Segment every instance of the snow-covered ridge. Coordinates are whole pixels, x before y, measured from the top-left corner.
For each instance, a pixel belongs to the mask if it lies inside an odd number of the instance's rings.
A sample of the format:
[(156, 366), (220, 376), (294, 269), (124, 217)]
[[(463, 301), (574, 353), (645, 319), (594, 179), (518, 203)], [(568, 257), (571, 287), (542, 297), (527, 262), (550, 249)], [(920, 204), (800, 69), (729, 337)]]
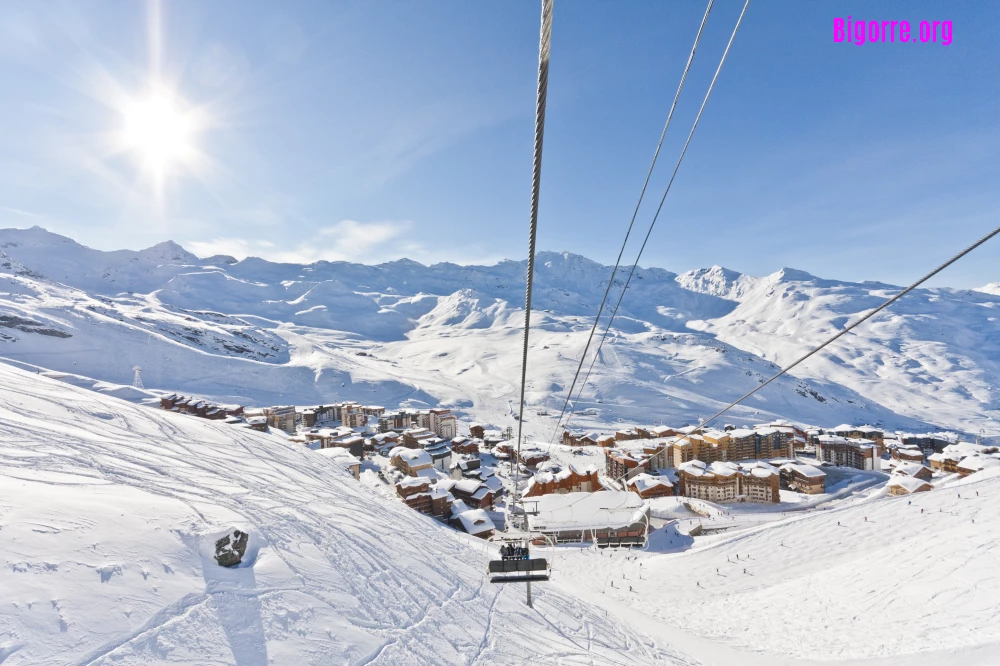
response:
[[(406, 259), (373, 266), (330, 261), (301, 266), (227, 257), (200, 259), (169, 242), (141, 251), (98, 252), (37, 228), (0, 231), (0, 314), (70, 335), (49, 339), (0, 326), (0, 355), (125, 384), (135, 363), (143, 366), (148, 386), (198, 393), (227, 402), (274, 403), (360, 399), (360, 393), (388, 406), (402, 400), (447, 404), (475, 420), (509, 418), (507, 406), (518, 380), (517, 337), (526, 262), (504, 261), (492, 266), (424, 265)], [(890, 285), (826, 280), (789, 267), (765, 277), (745, 276), (718, 266), (679, 275), (659, 268), (639, 268), (580, 404), (597, 410), (593, 425), (618, 422), (691, 421), (739, 395), (898, 289)], [(1000, 432), (1000, 355), (999, 296), (981, 291), (920, 289), (822, 355), (795, 369), (797, 375), (768, 388), (732, 418), (743, 421), (780, 417), (808, 423), (877, 422), (891, 428)], [(537, 258), (533, 346), (529, 398), (534, 408), (559, 411), (611, 268), (570, 253), (540, 252)], [(542, 432), (544, 419), (535, 419), (528, 430)]]

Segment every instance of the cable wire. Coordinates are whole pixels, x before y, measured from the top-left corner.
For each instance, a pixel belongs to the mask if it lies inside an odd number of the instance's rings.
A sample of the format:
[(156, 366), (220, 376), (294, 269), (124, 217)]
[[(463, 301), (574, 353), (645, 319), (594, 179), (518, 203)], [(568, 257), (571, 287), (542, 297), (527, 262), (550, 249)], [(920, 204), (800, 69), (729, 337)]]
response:
[(599, 307), (598, 312), (584, 348), (578, 366), (550, 440), (554, 440), (569, 404), (581, 370), (612, 286), (624, 252), (655, 166), (668, 128), (673, 116), (710, 12), (715, 0), (709, 0), (689, 55), (656, 148), (618, 256)]
[[(546, 105), (550, 55), (553, 8), (554, 0), (542, 0), (542, 6), (536, 103), (529, 234), (529, 243), (527, 265), (524, 326), (519, 413), (518, 420), (517, 454), (514, 488), (514, 499), (515, 505), (520, 499), (519, 483), (520, 477), (521, 453), (527, 365), (528, 361), (529, 337), (537, 227)], [(506, 516), (509, 523), (510, 511)]]
[[(647, 232), (621, 293), (609, 319), (585, 379), (581, 386), (577, 401), (581, 398), (584, 388), (605, 341), (646, 246), (660, 214), (666, 198), (670, 191), (675, 179), (717, 80), (747, 10), (750, 0), (746, 0), (742, 11), (736, 24), (689, 133)], [(570, 416), (576, 411), (574, 406)], [(558, 431), (559, 422), (556, 427)]]
[[(888, 307), (927, 281), (1000, 233), (1000, 226), (993, 230), (951, 258), (932, 270), (903, 290), (863, 316), (819, 345), (780, 370), (770, 378), (700, 423), (696, 428), (685, 435), (689, 437), (703, 430), (706, 426), (768, 385), (852, 330)], [(668, 447), (664, 446), (650, 455), (655, 456), (664, 451)], [(626, 474), (611, 480), (619, 480), (628, 475)]]

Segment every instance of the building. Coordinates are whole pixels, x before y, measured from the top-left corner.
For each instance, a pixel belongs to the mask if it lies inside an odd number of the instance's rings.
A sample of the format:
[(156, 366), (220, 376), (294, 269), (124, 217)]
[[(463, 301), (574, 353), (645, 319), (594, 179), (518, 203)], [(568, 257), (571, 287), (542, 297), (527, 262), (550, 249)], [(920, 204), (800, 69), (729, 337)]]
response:
[(406, 430), (402, 434), (402, 438), (401, 442), (403, 446), (410, 448), (421, 448), (424, 440), (435, 438), (435, 433), (425, 428), (417, 427)]
[(361, 407), (355, 403), (343, 404), (341, 414), (342, 426), (348, 428), (364, 428), (367, 424), (367, 416)]
[(485, 428), (482, 424), (476, 423), (472, 423), (469, 427), (470, 435), (472, 438), (476, 438), (481, 440), (485, 438)]
[(599, 437), (601, 437), (600, 433), (563, 430), (562, 443), (567, 446), (577, 447), (588, 446), (596, 446)]
[(456, 436), (451, 441), (451, 449), (455, 454), (472, 455), (478, 456), (480, 452), (481, 439), (473, 438), (462, 436)]
[(404, 447), (396, 447), (389, 453), (390, 461), (393, 466), (408, 476), (414, 477), (419, 476), (421, 471), (431, 469), (433, 465), (432, 459), (428, 453), (421, 449), (411, 449)]
[(430, 480), (422, 478), (412, 478), (408, 477), (401, 480), (395, 484), (397, 493), (410, 508), (429, 515), (432, 513), (432, 497), (430, 492), (431, 486)]
[(877, 471), (881, 469), (881, 461), (875, 442), (871, 440), (850, 438), (834, 435), (820, 435), (815, 438), (816, 461), (824, 461), (840, 466), (847, 466), (862, 470), (873, 470)]
[(721, 503), (728, 502), (780, 503), (780, 472), (768, 463), (756, 462), (737, 464), (732, 462), (718, 461), (709, 464), (697, 460), (682, 464), (677, 470), (680, 495)]
[(453, 517), (452, 524), (457, 528), (471, 535), (484, 539), (488, 539), (495, 533), (495, 526), (486, 511), (482, 509), (471, 509), (459, 513)]
[(648, 532), (649, 506), (636, 492), (606, 490), (592, 493), (580, 492), (541, 495), (524, 501), (530, 531), (542, 533), (556, 542), (594, 542), (599, 546), (643, 546)]
[(485, 483), (477, 479), (463, 479), (454, 482), (451, 487), (451, 491), (455, 498), (463, 501), (470, 507), (482, 509), (492, 509), (495, 497), (495, 492)]
[(450, 440), (454, 438), (457, 434), (457, 418), (451, 413), (450, 409), (440, 409), (429, 409), (429, 423), (426, 427), (433, 431), (439, 437), (443, 439)]
[(265, 408), (263, 412), (269, 426), (283, 431), (290, 434), (295, 432), (296, 428), (296, 411), (294, 406), (277, 406)]
[(534, 476), (529, 480), (523, 496), (532, 497), (549, 494), (563, 494), (577, 492), (590, 492), (597, 491), (602, 489), (598, 476), (598, 468), (593, 465), (578, 467), (572, 464), (564, 467), (557, 463), (551, 461), (540, 466)]
[(957, 470), (959, 475), (965, 477), (988, 468), (1000, 467), (1000, 459), (991, 455), (975, 453), (965, 457), (958, 465)]
[(510, 453), (512, 459), (520, 463), (530, 469), (535, 469), (543, 463), (549, 460), (549, 454), (538, 449), (534, 448), (524, 448), (518, 453), (516, 447), (511, 447)]
[(431, 458), (433, 467), (437, 468), (443, 471), (448, 469), (451, 463), (452, 457), (452, 450), (449, 442), (439, 438), (428, 438), (421, 442), (423, 449)]
[(826, 474), (820, 469), (811, 465), (793, 462), (782, 465), (779, 469), (781, 486), (787, 489), (807, 494), (820, 494), (825, 492), (825, 486)]
[(329, 458), (352, 474), (356, 480), (360, 480), (361, 461), (348, 450), (344, 448), (336, 447), (317, 450), (317, 453)]
[(917, 492), (924, 492), (932, 490), (933, 486), (928, 482), (915, 477), (904, 475), (893, 475), (887, 484), (888, 496), (897, 496), (908, 495)]
[(612, 479), (628, 479), (640, 474), (647, 474), (650, 470), (650, 459), (637, 450), (617, 449), (609, 449), (605, 451), (605, 474)]
[(892, 472), (893, 475), (903, 475), (921, 479), (929, 482), (932, 478), (933, 473), (931, 469), (921, 464), (912, 462), (901, 462), (896, 464)]
[(636, 493), (643, 499), (651, 499), (659, 497), (670, 496), (674, 496), (674, 487), (668, 478), (660, 476), (653, 476), (649, 474), (641, 473), (633, 477), (626, 483), (629, 490)]
[(267, 432), (268, 428), (268, 422), (266, 416), (252, 416), (247, 418), (247, 423), (251, 429), (262, 432)]

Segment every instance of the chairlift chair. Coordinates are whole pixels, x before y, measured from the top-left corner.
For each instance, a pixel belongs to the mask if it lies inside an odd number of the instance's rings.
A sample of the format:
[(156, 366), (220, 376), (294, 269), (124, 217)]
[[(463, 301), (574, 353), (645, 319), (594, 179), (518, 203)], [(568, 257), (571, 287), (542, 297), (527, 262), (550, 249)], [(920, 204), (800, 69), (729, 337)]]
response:
[(523, 533), (501, 535), (493, 538), (493, 542), (499, 542), (502, 549), (521, 547), (524, 554), (517, 558), (505, 554), (499, 559), (491, 559), (488, 564), (488, 573), (490, 577), (490, 582), (498, 584), (528, 582), (544, 582), (550, 580), (551, 566), (547, 559), (532, 557), (530, 553), (531, 535)]

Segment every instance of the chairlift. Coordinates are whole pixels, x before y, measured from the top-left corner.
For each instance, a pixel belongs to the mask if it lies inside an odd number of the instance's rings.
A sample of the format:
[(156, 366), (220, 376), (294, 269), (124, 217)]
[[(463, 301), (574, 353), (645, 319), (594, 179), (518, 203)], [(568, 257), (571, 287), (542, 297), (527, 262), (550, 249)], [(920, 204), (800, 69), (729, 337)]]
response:
[(488, 573), (490, 577), (490, 582), (498, 584), (528, 582), (544, 582), (550, 580), (551, 566), (547, 559), (532, 557), (530, 550), (531, 535), (524, 533), (508, 533), (493, 538), (492, 541), (500, 543), (501, 554), (500, 559), (491, 559), (488, 564)]

